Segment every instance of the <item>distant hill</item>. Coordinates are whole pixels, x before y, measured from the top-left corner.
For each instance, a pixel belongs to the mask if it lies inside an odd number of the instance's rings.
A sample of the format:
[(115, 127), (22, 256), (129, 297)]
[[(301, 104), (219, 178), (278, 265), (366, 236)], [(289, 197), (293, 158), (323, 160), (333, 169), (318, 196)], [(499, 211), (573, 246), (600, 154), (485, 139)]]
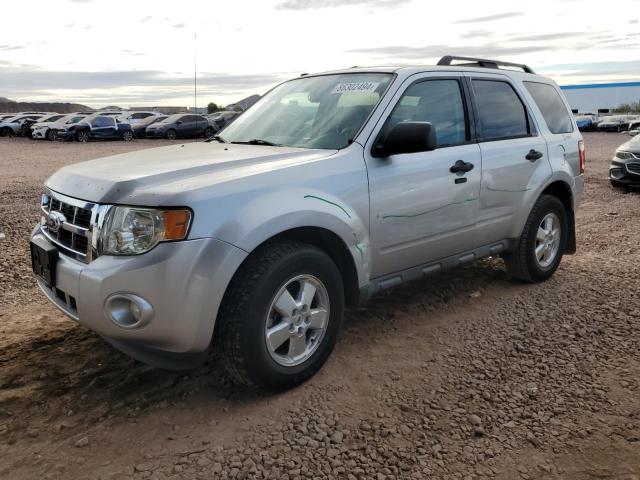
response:
[(0, 112), (5, 113), (28, 111), (39, 111), (48, 112), (69, 113), (79, 111), (93, 111), (93, 109), (84, 105), (72, 103), (51, 102), (16, 102), (0, 96)]

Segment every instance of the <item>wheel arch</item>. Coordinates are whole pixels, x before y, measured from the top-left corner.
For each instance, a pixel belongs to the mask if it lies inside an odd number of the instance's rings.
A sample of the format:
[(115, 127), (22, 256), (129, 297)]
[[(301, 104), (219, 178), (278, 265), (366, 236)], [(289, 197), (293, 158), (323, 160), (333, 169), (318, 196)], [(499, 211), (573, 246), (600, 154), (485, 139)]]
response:
[[(285, 241), (296, 241), (315, 246), (324, 252), (333, 260), (341, 275), (343, 281), (346, 306), (356, 306), (360, 300), (360, 294), (357, 268), (352, 254), (344, 240), (336, 233), (327, 228), (315, 226), (300, 226), (287, 229), (277, 233), (264, 240), (251, 250), (243, 263), (257, 251), (273, 243)], [(241, 269), (241, 265), (233, 276)]]
[(568, 227), (568, 234), (566, 247), (564, 253), (568, 254), (572, 254), (576, 252), (575, 216), (574, 209), (574, 202), (573, 193), (570, 185), (566, 182), (562, 180), (555, 180), (544, 188), (540, 195), (552, 195), (559, 199), (563, 204), (567, 213)]

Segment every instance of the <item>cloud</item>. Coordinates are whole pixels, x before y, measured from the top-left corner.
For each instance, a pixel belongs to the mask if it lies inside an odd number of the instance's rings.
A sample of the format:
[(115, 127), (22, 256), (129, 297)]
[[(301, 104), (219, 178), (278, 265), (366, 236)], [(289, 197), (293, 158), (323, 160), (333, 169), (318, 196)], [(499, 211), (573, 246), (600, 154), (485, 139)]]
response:
[(145, 17), (140, 20), (142, 24), (143, 23), (144, 23), (154, 18), (151, 16), (147, 16)]
[(186, 23), (178, 23), (173, 25), (173, 28), (184, 28), (186, 25)]
[[(48, 92), (49, 97), (55, 96), (51, 92), (58, 92), (58, 96), (69, 97), (76, 102), (81, 100), (95, 103), (104, 97), (106, 103), (118, 101), (122, 102), (130, 96), (129, 102), (165, 101), (173, 98), (182, 98), (190, 96), (193, 89), (193, 77), (181, 77), (157, 70), (123, 71), (54, 71), (40, 69), (34, 66), (16, 64), (0, 60), (0, 90), (10, 97), (31, 98), (41, 96)], [(203, 96), (243, 95), (248, 91), (256, 91), (261, 93), (271, 86), (287, 78), (284, 74), (243, 74), (239, 75), (211, 72), (203, 72), (198, 75), (198, 92)]]
[(26, 47), (23, 45), (0, 45), (0, 51), (10, 51), (23, 49)]
[(468, 24), (477, 23), (488, 22), (525, 15), (523, 12), (507, 12), (505, 13), (492, 15), (472, 18), (465, 19), (453, 22), (451, 23), (460, 24)]
[(412, 0), (286, 0), (276, 5), (276, 9), (281, 10), (304, 10), (339, 7), (346, 6), (360, 6), (386, 8), (391, 8), (406, 3)]
[(442, 57), (444, 55), (453, 55), (491, 58), (503, 56), (522, 55), (542, 51), (551, 50), (553, 47), (546, 45), (513, 46), (506, 43), (493, 43), (484, 45), (473, 44), (469, 45), (452, 47), (451, 45), (431, 45), (420, 47), (396, 46), (391, 46), (371, 48), (365, 48), (349, 50), (352, 53), (365, 54), (375, 58), (385, 59), (386, 60), (390, 59), (419, 60), (424, 63), (427, 59)]

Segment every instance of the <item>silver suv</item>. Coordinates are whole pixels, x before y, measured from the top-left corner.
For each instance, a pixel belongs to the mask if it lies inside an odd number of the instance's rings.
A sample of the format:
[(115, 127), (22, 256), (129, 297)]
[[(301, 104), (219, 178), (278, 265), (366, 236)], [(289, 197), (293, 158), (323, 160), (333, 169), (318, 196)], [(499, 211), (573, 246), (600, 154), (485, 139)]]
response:
[(574, 216), (583, 188), (584, 146), (563, 94), (554, 82), (533, 73), (527, 66), (482, 59), (444, 57), (437, 66), (356, 68), (300, 77), (278, 85), (211, 141), (167, 146), (67, 166), (46, 180), (40, 224), (32, 231), (31, 254), (38, 283), (47, 297), (65, 313), (137, 359), (164, 368), (183, 368), (201, 363), (212, 341), (218, 344), (229, 371), (242, 382), (284, 389), (306, 380), (324, 364), (336, 342), (345, 306), (355, 305), (379, 291), (463, 265), (483, 257), (501, 255), (512, 278), (528, 282), (545, 281), (555, 272), (564, 254), (576, 252)]

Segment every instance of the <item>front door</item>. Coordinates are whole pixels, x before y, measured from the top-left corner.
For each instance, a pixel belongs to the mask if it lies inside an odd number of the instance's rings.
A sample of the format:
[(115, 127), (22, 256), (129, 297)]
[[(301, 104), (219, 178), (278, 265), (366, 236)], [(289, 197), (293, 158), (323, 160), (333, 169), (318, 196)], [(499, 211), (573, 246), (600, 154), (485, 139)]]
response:
[[(365, 154), (370, 186), (370, 221), (372, 252), (372, 278), (399, 271), (473, 248), (475, 243), (474, 232), (477, 216), (482, 166), (479, 146), (471, 142), (468, 97), (463, 78), (449, 73), (443, 74), (433, 73), (411, 77), (399, 90), (385, 112), (382, 121), (367, 143)], [(375, 142), (396, 124), (403, 121), (429, 121), (436, 130), (438, 148), (434, 151), (395, 155), (385, 158), (375, 158), (369, 155)], [(459, 160), (473, 165), (473, 170), (453, 174), (450, 170)]]

